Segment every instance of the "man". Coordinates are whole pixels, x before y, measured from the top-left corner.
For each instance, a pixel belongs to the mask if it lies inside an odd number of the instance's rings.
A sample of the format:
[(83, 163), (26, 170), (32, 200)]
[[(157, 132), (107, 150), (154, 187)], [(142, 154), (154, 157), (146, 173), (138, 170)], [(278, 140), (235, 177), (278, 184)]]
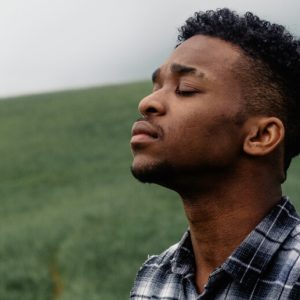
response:
[(143, 117), (133, 125), (131, 144), (134, 157), (132, 165), (132, 174), (142, 182), (156, 183), (176, 191), (182, 198), (189, 228), (180, 242), (159, 255), (150, 257), (140, 269), (131, 293), (132, 299), (300, 299), (300, 231), (299, 218), (289, 200), (282, 196), (281, 187), (291, 160), (300, 150), (300, 66), (299, 43), (281, 26), (261, 20), (250, 13), (240, 16), (227, 9), (197, 13), (180, 29), (179, 44), (167, 61), (153, 73), (153, 92), (139, 103), (139, 111)]

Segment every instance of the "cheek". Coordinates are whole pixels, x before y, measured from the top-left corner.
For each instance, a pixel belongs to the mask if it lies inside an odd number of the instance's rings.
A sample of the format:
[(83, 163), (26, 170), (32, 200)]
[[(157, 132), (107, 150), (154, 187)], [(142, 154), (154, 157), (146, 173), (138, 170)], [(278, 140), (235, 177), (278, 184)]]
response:
[(208, 129), (206, 125), (201, 122), (200, 123), (198, 118), (196, 119), (191, 116), (190, 118), (178, 118), (179, 122), (173, 122), (168, 128), (167, 133), (167, 142), (170, 146), (168, 149), (169, 155), (175, 156), (181, 159), (185, 159), (186, 157), (193, 156), (200, 150), (203, 151), (204, 145), (207, 145), (207, 140), (212, 138), (212, 136)]
[(233, 118), (227, 118), (222, 115), (214, 118), (207, 118), (198, 116), (195, 118), (192, 114), (190, 118), (182, 119), (182, 122), (174, 122), (172, 126), (169, 127), (172, 139), (170, 142), (171, 146), (169, 150), (170, 151), (169, 155), (174, 156), (179, 160), (179, 159), (183, 162), (198, 158), (202, 160), (204, 159), (208, 161), (219, 163), (235, 157), (242, 147), (242, 143), (240, 137), (240, 128), (233, 122)]

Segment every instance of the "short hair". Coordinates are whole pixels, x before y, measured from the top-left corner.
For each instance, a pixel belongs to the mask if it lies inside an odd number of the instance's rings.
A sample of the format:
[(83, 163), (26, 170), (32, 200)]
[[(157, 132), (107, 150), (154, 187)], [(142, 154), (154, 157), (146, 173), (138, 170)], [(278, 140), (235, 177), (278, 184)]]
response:
[(276, 116), (281, 119), (284, 125), (286, 133), (284, 143), (284, 163), (285, 172), (288, 168), (292, 158), (300, 153), (300, 55), (299, 50), (300, 46), (300, 42), (287, 31), (283, 26), (263, 20), (249, 12), (245, 13), (242, 17), (232, 10), (226, 8), (213, 11), (197, 12), (191, 17), (186, 22), (179, 30), (178, 41), (177, 46), (194, 35), (204, 35), (218, 38), (238, 46), (243, 50), (248, 64), (244, 65), (244, 69), (247, 68), (247, 72), (242, 72), (247, 78), (247, 82), (248, 86), (245, 90), (246, 107), (247, 111), (251, 113)]

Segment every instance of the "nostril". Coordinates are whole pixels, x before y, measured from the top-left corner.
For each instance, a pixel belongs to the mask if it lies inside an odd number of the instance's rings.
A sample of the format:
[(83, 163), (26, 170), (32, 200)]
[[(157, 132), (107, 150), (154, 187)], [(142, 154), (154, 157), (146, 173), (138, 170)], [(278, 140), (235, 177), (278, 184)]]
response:
[(153, 107), (149, 107), (148, 109), (147, 107), (146, 113), (155, 113), (158, 111)]

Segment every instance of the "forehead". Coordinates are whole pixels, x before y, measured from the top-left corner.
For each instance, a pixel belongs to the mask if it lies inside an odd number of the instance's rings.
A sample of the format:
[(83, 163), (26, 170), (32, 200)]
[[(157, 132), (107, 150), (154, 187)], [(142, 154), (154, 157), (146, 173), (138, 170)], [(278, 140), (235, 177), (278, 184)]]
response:
[(188, 66), (198, 69), (205, 73), (206, 77), (213, 79), (217, 79), (221, 77), (227, 77), (235, 67), (235, 65), (243, 56), (242, 50), (240, 48), (218, 38), (201, 35), (196, 35), (187, 40), (177, 47), (173, 52), (166, 62), (162, 65), (160, 69), (165, 71), (169, 70), (174, 63), (176, 64)]

